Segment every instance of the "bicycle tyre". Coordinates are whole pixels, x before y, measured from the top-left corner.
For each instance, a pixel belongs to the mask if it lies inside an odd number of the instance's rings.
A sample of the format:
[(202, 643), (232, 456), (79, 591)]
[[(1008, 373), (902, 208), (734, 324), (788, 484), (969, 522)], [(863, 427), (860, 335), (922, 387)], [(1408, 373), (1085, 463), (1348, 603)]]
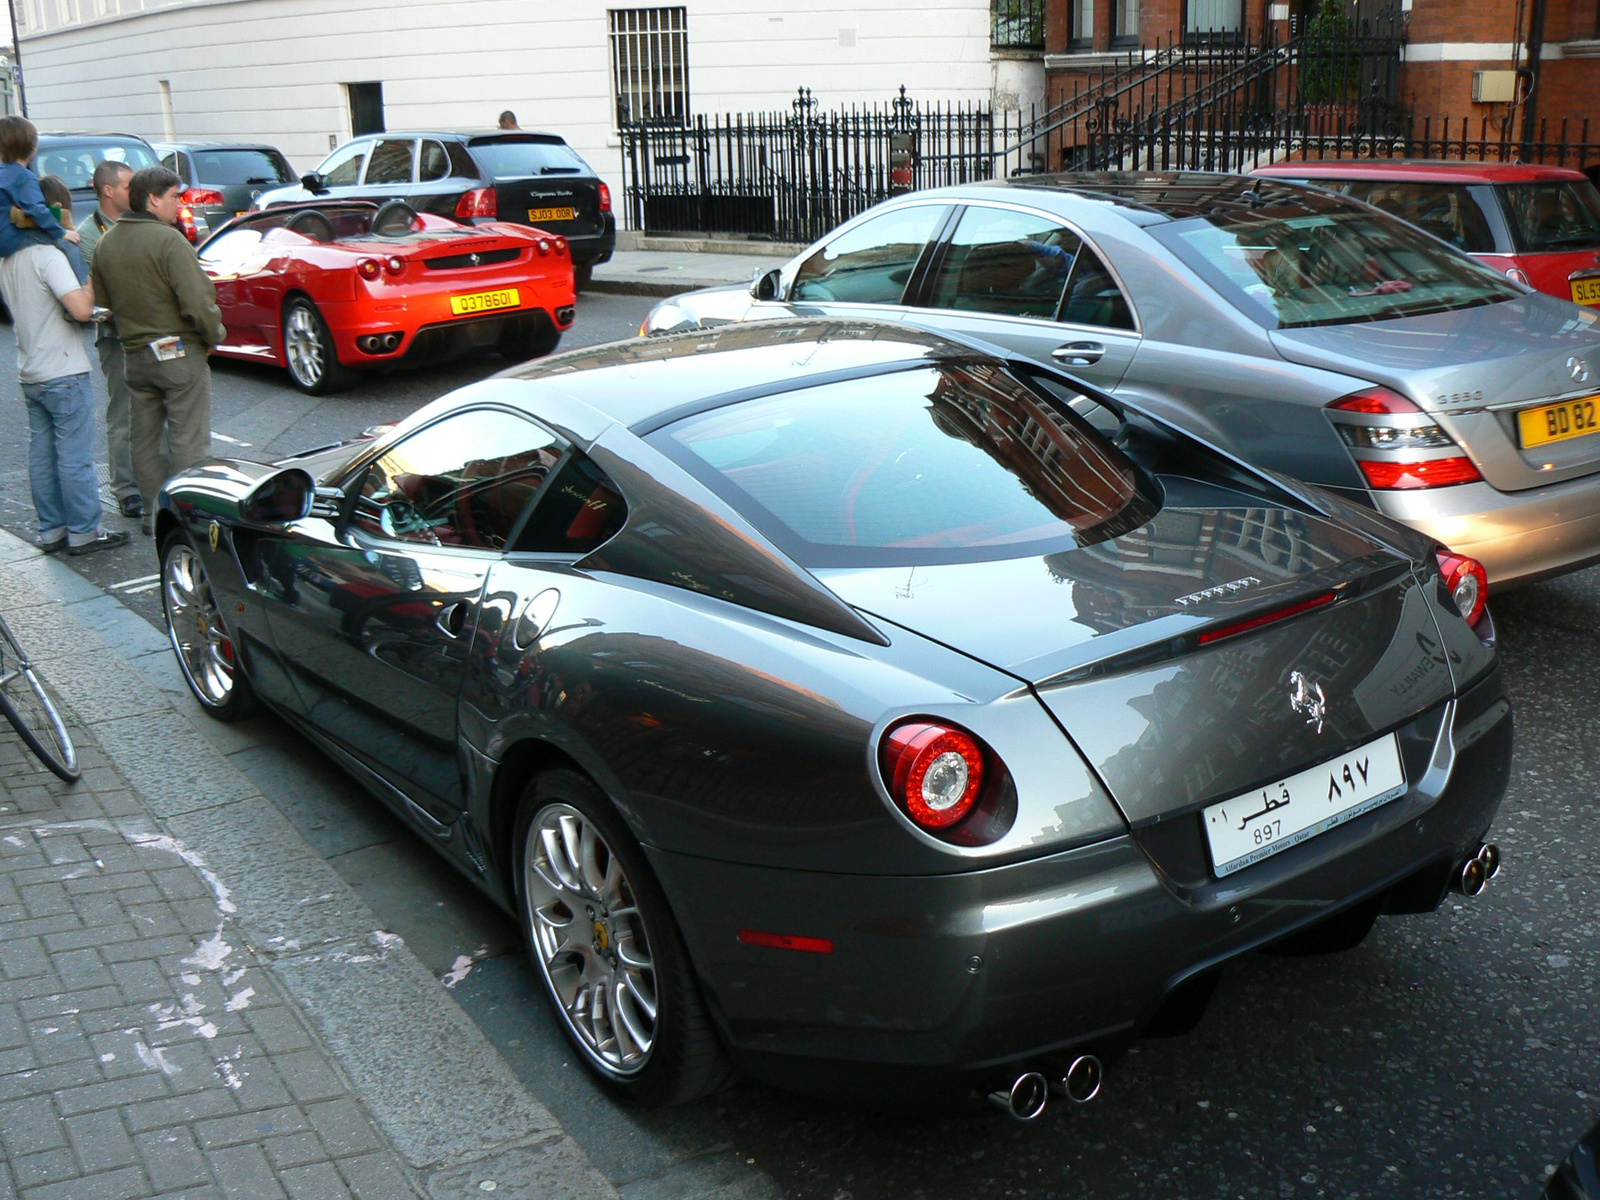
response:
[[(28, 691), (14, 697), (10, 687), (0, 687), (0, 709), (28, 747), (52, 772), (68, 783), (78, 780), (81, 773), (75, 749), (58, 710), (31, 666), (19, 666), (17, 680), (27, 682)], [(36, 725), (44, 732), (36, 731)]]

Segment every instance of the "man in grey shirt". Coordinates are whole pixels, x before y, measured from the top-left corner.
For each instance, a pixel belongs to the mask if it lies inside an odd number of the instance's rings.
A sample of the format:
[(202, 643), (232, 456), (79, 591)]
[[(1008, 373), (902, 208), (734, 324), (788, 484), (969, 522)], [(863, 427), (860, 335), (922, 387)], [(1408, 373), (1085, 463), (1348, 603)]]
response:
[[(130, 395), (126, 380), (126, 359), (114, 322), (108, 319), (97, 326), (95, 345), (107, 386), (106, 425), (111, 490), (124, 517), (142, 516), (142, 503), (132, 467), (130, 448)], [(86, 261), (92, 267), (94, 251), (103, 236), (130, 207), (128, 191), (133, 171), (126, 163), (105, 160), (96, 165), (92, 180), (99, 206), (79, 225), (80, 247)]]
[(126, 544), (127, 532), (107, 532), (100, 524), (101, 506), (93, 462), (94, 400), (82, 321), (92, 317), (93, 288), (80, 284), (66, 258), (52, 245), (30, 245), (0, 261), (0, 291), (12, 315), (18, 350), (18, 373), (29, 419), (29, 473), (41, 549), (50, 554), (65, 549), (74, 556)]

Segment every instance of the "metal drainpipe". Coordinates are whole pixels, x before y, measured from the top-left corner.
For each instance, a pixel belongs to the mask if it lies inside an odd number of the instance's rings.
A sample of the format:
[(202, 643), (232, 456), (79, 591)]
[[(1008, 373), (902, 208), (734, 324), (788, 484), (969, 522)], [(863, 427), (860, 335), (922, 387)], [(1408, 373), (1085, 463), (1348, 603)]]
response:
[(1523, 106), (1523, 124), (1520, 156), (1524, 162), (1532, 160), (1536, 129), (1539, 73), (1546, 12), (1546, 0), (1531, 0), (1531, 10), (1527, 46), (1527, 60), (1524, 69), (1529, 83)]
[(26, 117), (28, 112), (24, 86), (22, 78), (19, 37), (17, 30), (15, 0), (7, 0), (12, 32), (13, 72), (20, 116)]

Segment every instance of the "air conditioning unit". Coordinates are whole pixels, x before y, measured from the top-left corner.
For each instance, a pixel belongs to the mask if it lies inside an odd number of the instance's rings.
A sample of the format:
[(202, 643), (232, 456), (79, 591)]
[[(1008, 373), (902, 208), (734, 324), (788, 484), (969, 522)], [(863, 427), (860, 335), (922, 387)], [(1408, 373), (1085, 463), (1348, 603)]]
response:
[(1515, 99), (1515, 88), (1516, 72), (1508, 69), (1497, 69), (1493, 70), (1474, 70), (1472, 78), (1472, 102), (1477, 103), (1512, 103)]

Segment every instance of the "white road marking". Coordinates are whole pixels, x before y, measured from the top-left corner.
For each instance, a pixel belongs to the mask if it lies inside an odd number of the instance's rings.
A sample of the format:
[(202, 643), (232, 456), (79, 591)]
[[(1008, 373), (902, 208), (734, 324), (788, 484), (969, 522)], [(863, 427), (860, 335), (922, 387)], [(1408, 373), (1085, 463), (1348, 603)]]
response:
[(242, 447), (251, 447), (251, 443), (230, 437), (212, 430), (211, 438)]
[(125, 595), (131, 595), (146, 592), (157, 589), (160, 585), (159, 580), (158, 581), (127, 588), (124, 592)]
[(117, 582), (108, 585), (111, 590), (119, 589), (133, 585), (147, 583), (151, 581), (159, 580), (160, 575), (158, 573), (132, 578), (128, 580)]

